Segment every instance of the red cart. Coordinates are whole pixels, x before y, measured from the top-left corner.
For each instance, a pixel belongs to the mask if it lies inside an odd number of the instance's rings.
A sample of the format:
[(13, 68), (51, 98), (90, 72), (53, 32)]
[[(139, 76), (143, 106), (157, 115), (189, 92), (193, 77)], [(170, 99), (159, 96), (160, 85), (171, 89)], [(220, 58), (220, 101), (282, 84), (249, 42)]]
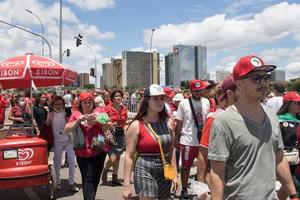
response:
[(48, 165), (48, 161), (47, 142), (40, 138), (30, 136), (23, 130), (17, 129), (19, 130), (11, 130), (1, 131), (2, 139), (0, 139), (0, 189), (13, 189), (26, 187), (39, 186), (47, 186), (48, 194), (48, 198), (51, 200), (56, 200), (56, 185), (57, 187), (55, 172), (53, 165)]

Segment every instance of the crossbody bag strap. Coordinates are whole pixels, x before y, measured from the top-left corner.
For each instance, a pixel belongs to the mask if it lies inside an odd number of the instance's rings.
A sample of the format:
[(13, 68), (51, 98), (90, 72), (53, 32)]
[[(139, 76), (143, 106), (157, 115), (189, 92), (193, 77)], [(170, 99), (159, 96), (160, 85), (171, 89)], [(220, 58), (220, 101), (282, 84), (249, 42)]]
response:
[(194, 121), (198, 131), (198, 137), (199, 143), (201, 138), (202, 133), (199, 129), (199, 125), (198, 121), (196, 117), (196, 112), (195, 114), (194, 106), (193, 106), (191, 98), (188, 98), (189, 102), (193, 117)]
[(166, 165), (167, 163), (165, 159), (165, 156), (163, 151), (161, 142), (160, 138), (157, 134), (153, 129), (151, 125), (152, 124), (150, 124), (147, 122), (145, 122), (146, 125), (154, 136), (158, 142), (160, 150), (163, 163), (163, 165)]

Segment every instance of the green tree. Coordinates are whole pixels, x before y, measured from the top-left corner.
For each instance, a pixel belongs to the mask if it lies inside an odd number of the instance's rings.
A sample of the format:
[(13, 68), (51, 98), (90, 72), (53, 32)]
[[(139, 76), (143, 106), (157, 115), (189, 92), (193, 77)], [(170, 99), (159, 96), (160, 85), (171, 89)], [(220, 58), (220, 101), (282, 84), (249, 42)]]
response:
[(86, 84), (88, 85), (84, 85), (84, 89), (86, 89), (91, 90), (95, 88), (95, 85), (93, 84)]

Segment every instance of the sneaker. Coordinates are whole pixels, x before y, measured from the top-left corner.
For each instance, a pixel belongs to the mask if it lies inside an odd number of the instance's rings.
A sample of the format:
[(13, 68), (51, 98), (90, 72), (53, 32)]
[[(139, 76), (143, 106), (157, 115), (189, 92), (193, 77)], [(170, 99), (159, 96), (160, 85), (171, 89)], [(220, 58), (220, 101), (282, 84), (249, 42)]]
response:
[(72, 185), (70, 185), (70, 190), (73, 192), (79, 192), (79, 188), (74, 184)]
[(57, 184), (57, 190), (61, 190), (61, 185), (59, 184)]
[(190, 199), (188, 195), (188, 193), (187, 189), (182, 189), (180, 197), (180, 199), (184, 200), (189, 199)]
[(64, 165), (65, 168), (68, 168), (69, 166), (68, 162), (65, 162)]

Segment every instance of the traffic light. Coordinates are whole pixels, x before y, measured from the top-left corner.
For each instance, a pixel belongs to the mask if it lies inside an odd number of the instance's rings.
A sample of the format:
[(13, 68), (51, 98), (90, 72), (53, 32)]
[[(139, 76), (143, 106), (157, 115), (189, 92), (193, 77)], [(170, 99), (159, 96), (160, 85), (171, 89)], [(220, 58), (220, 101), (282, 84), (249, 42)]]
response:
[(70, 55), (70, 49), (67, 49), (66, 52), (68, 58)]
[(77, 47), (82, 44), (82, 38), (81, 34), (78, 34), (78, 36), (74, 38), (76, 38), (76, 47)]
[(90, 68), (90, 76), (95, 77), (95, 68)]

